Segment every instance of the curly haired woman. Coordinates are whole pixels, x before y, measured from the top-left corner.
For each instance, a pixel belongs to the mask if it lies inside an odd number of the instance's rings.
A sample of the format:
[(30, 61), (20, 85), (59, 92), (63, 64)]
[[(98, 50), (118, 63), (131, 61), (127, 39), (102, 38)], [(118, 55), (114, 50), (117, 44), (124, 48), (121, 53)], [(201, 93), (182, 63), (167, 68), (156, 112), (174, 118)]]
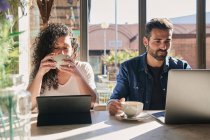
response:
[[(91, 95), (91, 106), (93, 107), (96, 99), (96, 95), (94, 89), (96, 88), (94, 80), (94, 74), (92, 68), (89, 63), (86, 62), (76, 61), (77, 45), (76, 41), (72, 38), (72, 34), (70, 29), (66, 25), (62, 24), (50, 24), (40, 32), (33, 45), (34, 49), (33, 58), (33, 70), (32, 70), (30, 83), (27, 90), (31, 92), (32, 100), (32, 109), (36, 107), (36, 97), (41, 95), (45, 96), (68, 95)], [(63, 54), (69, 56), (63, 60), (63, 65), (60, 65), (58, 69), (55, 64), (57, 63), (54, 59), (55, 55)]]

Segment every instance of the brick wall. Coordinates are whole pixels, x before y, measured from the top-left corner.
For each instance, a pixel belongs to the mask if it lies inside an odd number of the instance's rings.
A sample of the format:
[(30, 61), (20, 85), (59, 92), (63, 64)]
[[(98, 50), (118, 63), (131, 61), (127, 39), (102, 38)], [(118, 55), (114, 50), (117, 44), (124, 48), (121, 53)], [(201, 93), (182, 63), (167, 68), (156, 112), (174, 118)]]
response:
[[(196, 39), (197, 38), (175, 38), (177, 39), (173, 39), (172, 49), (171, 47), (171, 49), (175, 56), (181, 57), (182, 58), (187, 61), (188, 61), (188, 62), (191, 66), (193, 68), (197, 68), (197, 62), (196, 60), (197, 56)], [(206, 40), (206, 47), (207, 45), (206, 52), (206, 67), (209, 68), (210, 68), (210, 37), (207, 37)]]

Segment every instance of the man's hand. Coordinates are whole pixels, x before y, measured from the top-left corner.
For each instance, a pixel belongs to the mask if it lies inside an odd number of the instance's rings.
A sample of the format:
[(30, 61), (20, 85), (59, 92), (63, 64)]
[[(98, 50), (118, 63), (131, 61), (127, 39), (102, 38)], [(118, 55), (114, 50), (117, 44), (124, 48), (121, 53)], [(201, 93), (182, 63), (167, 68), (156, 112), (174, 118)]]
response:
[(114, 116), (115, 115), (122, 109), (121, 102), (124, 102), (125, 100), (125, 98), (121, 98), (120, 100), (115, 100), (111, 101), (108, 105), (108, 109), (111, 116), (112, 114)]

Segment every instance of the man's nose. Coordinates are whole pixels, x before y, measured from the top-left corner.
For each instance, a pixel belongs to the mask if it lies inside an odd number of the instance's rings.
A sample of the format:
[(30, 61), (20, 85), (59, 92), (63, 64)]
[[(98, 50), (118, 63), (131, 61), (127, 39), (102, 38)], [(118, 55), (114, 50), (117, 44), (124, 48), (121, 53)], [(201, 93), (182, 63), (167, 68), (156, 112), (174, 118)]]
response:
[(164, 42), (162, 42), (161, 45), (160, 49), (165, 50), (167, 50), (168, 46), (168, 44)]

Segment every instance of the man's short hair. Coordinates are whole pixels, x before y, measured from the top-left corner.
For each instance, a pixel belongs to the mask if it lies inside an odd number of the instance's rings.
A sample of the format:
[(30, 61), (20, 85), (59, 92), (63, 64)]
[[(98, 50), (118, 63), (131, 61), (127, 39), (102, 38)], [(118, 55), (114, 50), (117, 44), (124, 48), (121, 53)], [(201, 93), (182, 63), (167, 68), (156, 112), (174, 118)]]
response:
[(173, 24), (166, 18), (154, 18), (152, 19), (146, 24), (145, 29), (145, 37), (149, 38), (151, 35), (151, 33), (152, 29), (157, 28), (155, 29), (167, 30), (167, 29), (169, 30), (173, 30)]

